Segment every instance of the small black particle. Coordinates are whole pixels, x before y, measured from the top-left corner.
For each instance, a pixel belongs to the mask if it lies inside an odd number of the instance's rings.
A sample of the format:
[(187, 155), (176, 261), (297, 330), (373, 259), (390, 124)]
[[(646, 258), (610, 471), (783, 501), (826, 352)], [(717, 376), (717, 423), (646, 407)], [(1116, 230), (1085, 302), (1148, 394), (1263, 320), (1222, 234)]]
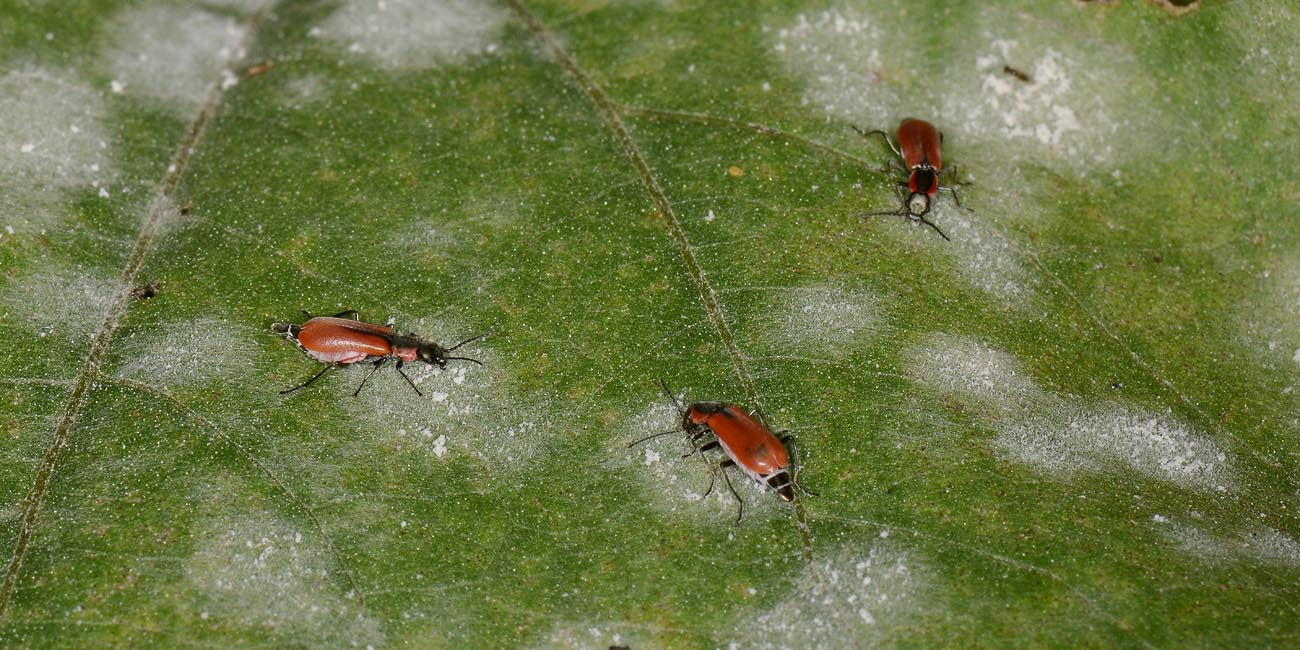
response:
[(136, 288), (132, 291), (132, 296), (138, 300), (146, 300), (155, 297), (158, 293), (160, 289), (160, 283), (155, 281)]
[(1028, 83), (1032, 83), (1032, 78), (1027, 73), (1020, 70), (1009, 65), (1004, 65), (1003, 70), (1006, 74), (1010, 75), (1023, 82)]

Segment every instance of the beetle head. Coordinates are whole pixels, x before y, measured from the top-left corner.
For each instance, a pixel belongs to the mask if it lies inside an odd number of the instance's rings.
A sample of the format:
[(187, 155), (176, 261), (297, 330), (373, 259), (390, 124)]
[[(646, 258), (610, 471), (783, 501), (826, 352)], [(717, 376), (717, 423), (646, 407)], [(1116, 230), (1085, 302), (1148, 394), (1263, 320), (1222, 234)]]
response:
[(417, 347), (417, 359), (426, 363), (442, 368), (446, 367), (447, 357), (447, 350), (441, 346), (435, 343), (425, 341), (421, 341)]
[(488, 334), (482, 334), (463, 341), (449, 348), (444, 348), (438, 344), (423, 340), (419, 340), (417, 352), (417, 359), (444, 369), (448, 360), (459, 360), (468, 361), (480, 366), (484, 365), (479, 360), (465, 357), (448, 356), (448, 353), (470, 342), (482, 338)]
[(909, 216), (913, 218), (918, 218), (927, 214), (930, 210), (930, 196), (922, 192), (914, 192), (909, 195), (906, 207)]

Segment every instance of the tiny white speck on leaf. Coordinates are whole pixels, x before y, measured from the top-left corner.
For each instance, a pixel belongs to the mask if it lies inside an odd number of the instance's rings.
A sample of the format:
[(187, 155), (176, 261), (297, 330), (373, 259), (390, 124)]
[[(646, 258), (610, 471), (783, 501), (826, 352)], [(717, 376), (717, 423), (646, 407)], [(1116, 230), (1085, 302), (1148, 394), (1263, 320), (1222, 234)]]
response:
[[(711, 222), (717, 218), (715, 214), (711, 208), (703, 219), (707, 222)], [(1300, 355), (1300, 351), (1298, 351), (1297, 354)]]
[(644, 449), (644, 456), (643, 465), (648, 466), (658, 462), (661, 458), (661, 454), (657, 453), (648, 447)]
[(239, 83), (239, 77), (234, 72), (229, 69), (222, 69), (220, 87), (223, 91), (228, 90)]

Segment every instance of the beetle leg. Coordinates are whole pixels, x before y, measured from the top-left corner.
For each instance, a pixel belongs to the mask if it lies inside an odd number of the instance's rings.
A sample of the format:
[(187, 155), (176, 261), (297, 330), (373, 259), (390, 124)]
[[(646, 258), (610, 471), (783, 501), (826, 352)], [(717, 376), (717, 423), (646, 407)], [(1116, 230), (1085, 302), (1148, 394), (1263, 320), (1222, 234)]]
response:
[(698, 447), (693, 451), (683, 455), (682, 458), (685, 458), (696, 453), (702, 454), (707, 451), (710, 451), (719, 447), (719, 443), (715, 440), (702, 446)]
[(864, 131), (856, 126), (850, 126), (865, 139), (867, 139), (872, 135), (879, 134), (894, 153), (900, 157), (903, 157), (901, 150), (890, 141), (888, 135), (882, 130), (877, 129), (870, 131)]
[(716, 469), (713, 465), (709, 464), (701, 453), (701, 458), (704, 460), (706, 468), (708, 469), (710, 476), (710, 482), (708, 487), (701, 497), (702, 499), (707, 497), (712, 491), (715, 485), (716, 479)]
[(727, 459), (720, 462), (719, 467), (723, 468), (723, 469), (735, 466), (735, 462), (731, 459)]
[(336, 364), (327, 364), (327, 365), (305, 382), (292, 388), (286, 390), (280, 391), (281, 395), (287, 394), (296, 391), (309, 385), (318, 379), (328, 371), (336, 366)]
[(416, 385), (406, 373), (402, 370), (404, 361), (399, 359), (396, 364), (397, 372), (404, 378), (417, 394), (422, 397), (423, 395)]
[(931, 227), (947, 241), (951, 241), (951, 239), (936, 225), (932, 222), (926, 219), (924, 215), (922, 215), (915, 217), (915, 221), (916, 220)]
[(387, 361), (388, 357), (381, 357), (373, 363), (371, 371), (367, 374), (361, 383), (354, 392), (354, 397), (357, 397), (364, 386), (380, 367)]
[(737, 502), (738, 506), (738, 513), (736, 521), (738, 525), (743, 517), (743, 512), (744, 504), (743, 500), (736, 491), (731, 481), (728, 474), (725, 470), (721, 470), (729, 490)]
[(959, 208), (966, 209), (961, 203), (956, 189), (956, 185), (950, 185), (948, 186), (943, 186), (939, 187), (940, 190), (945, 191), (951, 193), (953, 197), (955, 202)]

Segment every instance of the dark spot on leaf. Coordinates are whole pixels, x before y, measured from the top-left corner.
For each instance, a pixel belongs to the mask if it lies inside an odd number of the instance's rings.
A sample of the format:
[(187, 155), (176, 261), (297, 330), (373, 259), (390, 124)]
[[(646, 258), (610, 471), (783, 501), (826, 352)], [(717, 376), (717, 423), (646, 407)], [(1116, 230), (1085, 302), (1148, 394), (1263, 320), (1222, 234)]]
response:
[(1032, 83), (1032, 78), (1027, 73), (1009, 65), (1003, 65), (1003, 72), (1025, 83)]
[(146, 300), (155, 297), (159, 292), (161, 285), (159, 282), (155, 281), (135, 288), (132, 292), (132, 296), (138, 300)]

